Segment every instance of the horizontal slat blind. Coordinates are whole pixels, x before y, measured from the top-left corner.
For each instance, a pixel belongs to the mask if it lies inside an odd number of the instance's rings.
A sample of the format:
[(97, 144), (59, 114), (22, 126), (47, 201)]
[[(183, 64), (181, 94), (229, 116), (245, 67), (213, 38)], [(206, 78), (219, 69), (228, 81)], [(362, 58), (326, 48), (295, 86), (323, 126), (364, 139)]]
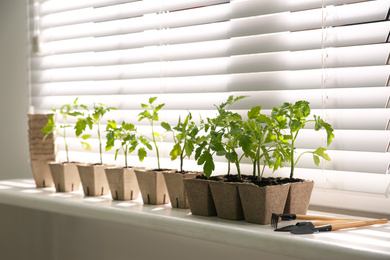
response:
[[(297, 177), (314, 179), (317, 187), (384, 194), (388, 184), (387, 171), (390, 161), (388, 150), (390, 138), (390, 89), (389, 42), (390, 22), (388, 18), (390, 0), (357, 1), (353, 0), (272, 0), (192, 0), (188, 1), (172, 0), (159, 1), (155, 0), (131, 1), (127, 0), (73, 1), (47, 0), (40, 3), (39, 16), (39, 29), (40, 51), (31, 56), (32, 103), (36, 112), (43, 112), (79, 97), (80, 102), (89, 105), (97, 101), (119, 109), (109, 114), (109, 119), (132, 122), (145, 132), (149, 131), (146, 122), (137, 122), (141, 102), (145, 103), (152, 96), (158, 96), (158, 101), (167, 103), (160, 113), (160, 120), (175, 124), (179, 115), (184, 116), (188, 110), (204, 118), (215, 114), (213, 105), (222, 103), (230, 94), (250, 96), (244, 101), (235, 105), (234, 109), (245, 117), (248, 109), (259, 104), (267, 113), (284, 102), (309, 101), (314, 114), (322, 116), (334, 127), (336, 139), (328, 148), (332, 161), (323, 163), (318, 169), (310, 157), (303, 158), (298, 165)], [(299, 150), (314, 149), (324, 144), (324, 133), (313, 131), (313, 125), (309, 125), (297, 142)], [(173, 140), (169, 136), (161, 145), (163, 163), (168, 167), (178, 167), (168, 159)], [(72, 139), (70, 145), (75, 154), (86, 160), (95, 158), (96, 154), (84, 152), (76, 139)], [(223, 174), (226, 167), (223, 158), (217, 157), (217, 174)], [(285, 176), (289, 173), (285, 167), (273, 174)], [(108, 152), (104, 157), (113, 162), (113, 152)], [(244, 169), (250, 170), (250, 162), (244, 160)], [(192, 159), (186, 164), (199, 169)], [(146, 163), (154, 163), (151, 152)], [(92, 148), (97, 152), (97, 144), (92, 142)], [(39, 0), (30, 0), (32, 5)]]

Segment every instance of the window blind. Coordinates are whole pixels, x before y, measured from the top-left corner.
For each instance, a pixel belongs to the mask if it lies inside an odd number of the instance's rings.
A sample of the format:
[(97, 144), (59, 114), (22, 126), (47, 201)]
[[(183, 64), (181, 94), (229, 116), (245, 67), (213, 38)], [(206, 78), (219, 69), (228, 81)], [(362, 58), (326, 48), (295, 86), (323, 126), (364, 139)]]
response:
[[(36, 112), (43, 112), (78, 98), (81, 103), (92, 106), (95, 101), (119, 108), (105, 118), (135, 123), (141, 131), (149, 131), (145, 122), (138, 122), (137, 115), (141, 110), (140, 103), (146, 103), (149, 97), (158, 96), (157, 102), (166, 104), (160, 115), (160, 120), (175, 124), (179, 115), (184, 116), (189, 109), (194, 116), (211, 117), (216, 113), (213, 105), (223, 103), (229, 95), (249, 95), (244, 101), (236, 103), (233, 109), (244, 116), (251, 107), (260, 105), (266, 113), (288, 101), (309, 100), (313, 114), (321, 116), (335, 128), (335, 139), (327, 149), (332, 161), (321, 163), (321, 167), (315, 167), (311, 157), (302, 157), (297, 167), (295, 177), (314, 179), (316, 188), (332, 189), (385, 195), (389, 194), (390, 132), (390, 93), (389, 89), (390, 73), (389, 12), (390, 0), (359, 1), (355, 0), (230, 0), (163, 0), (142, 0), (138, 1), (114, 0), (89, 1), (29, 0), (31, 13), (31, 28), (40, 50), (31, 54), (31, 105)], [(326, 145), (324, 132), (316, 132), (310, 124), (297, 141), (298, 153)], [(94, 160), (98, 154), (83, 151), (77, 140), (72, 139), (70, 148), (77, 160)], [(169, 137), (160, 145), (163, 167), (178, 167), (168, 157), (173, 142)], [(223, 174), (227, 167), (222, 157), (216, 157), (217, 165), (216, 174)], [(272, 174), (286, 177), (289, 171), (286, 167)], [(200, 169), (192, 159), (186, 162), (186, 167)], [(154, 164), (153, 153), (149, 153), (145, 164)], [(251, 173), (250, 161), (244, 161), (243, 169)], [(105, 153), (106, 161), (113, 162), (113, 153)], [(96, 140), (92, 140), (92, 149), (98, 152)], [(140, 163), (133, 157), (133, 164)]]

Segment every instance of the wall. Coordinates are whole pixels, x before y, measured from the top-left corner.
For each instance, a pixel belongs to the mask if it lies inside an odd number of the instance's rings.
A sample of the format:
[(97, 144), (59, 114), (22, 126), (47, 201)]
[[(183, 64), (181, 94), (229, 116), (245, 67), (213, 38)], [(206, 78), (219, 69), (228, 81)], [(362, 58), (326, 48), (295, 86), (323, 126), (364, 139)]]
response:
[(0, 179), (19, 178), (31, 178), (32, 176), (29, 164), (29, 158), (27, 132), (28, 90), (28, 76), (27, 33), (26, 35), (27, 19), (26, 2), (23, 0), (1, 0), (0, 3), (0, 119), (1, 123), (0, 132)]

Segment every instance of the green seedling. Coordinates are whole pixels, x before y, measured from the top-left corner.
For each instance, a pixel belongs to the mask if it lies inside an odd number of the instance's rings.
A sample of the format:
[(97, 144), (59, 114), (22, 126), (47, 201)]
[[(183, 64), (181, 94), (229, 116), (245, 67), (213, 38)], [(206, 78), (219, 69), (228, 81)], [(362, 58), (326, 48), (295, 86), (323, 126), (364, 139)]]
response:
[(73, 103), (63, 105), (60, 109), (52, 108), (53, 113), (58, 113), (62, 115), (62, 120), (63, 120), (62, 124), (58, 125), (56, 123), (53, 118), (54, 114), (50, 116), (46, 125), (42, 130), (41, 128), (41, 132), (45, 133), (45, 135), (43, 139), (45, 140), (50, 133), (58, 132), (58, 133), (62, 138), (63, 136), (65, 146), (66, 154), (66, 162), (69, 162), (69, 150), (67, 140), (66, 132), (66, 128), (72, 127), (73, 126), (67, 123), (68, 117), (69, 116), (74, 116), (72, 117), (81, 116), (85, 115), (81, 112), (77, 110), (84, 105), (79, 105), (77, 104), (78, 98), (76, 98)]
[[(93, 111), (90, 111), (87, 106), (81, 105), (87, 112), (86, 117), (79, 118), (75, 126), (76, 136), (78, 137), (85, 131), (87, 126), (92, 130), (93, 126), (96, 126), (97, 130), (99, 145), (100, 164), (103, 164), (103, 151), (102, 146), (101, 133), (100, 124), (103, 117), (106, 113), (112, 110), (117, 110), (113, 107), (107, 107), (100, 103), (98, 104), (94, 104)], [(91, 146), (85, 141), (91, 137), (88, 133), (81, 136), (84, 141), (82, 141), (82, 146), (83, 144), (84, 149), (91, 151)]]
[(152, 133), (151, 134), (151, 139), (150, 137), (144, 136), (145, 137), (152, 142), (155, 148), (156, 152), (158, 168), (159, 170), (161, 169), (160, 164), (160, 159), (159, 148), (157, 144), (156, 138), (158, 138), (163, 141), (165, 135), (155, 132), (154, 126), (155, 122), (159, 122), (159, 118), (158, 113), (165, 104), (163, 103), (156, 106), (153, 104), (157, 97), (152, 97), (150, 98), (149, 99), (148, 104), (141, 104), (141, 108), (146, 109), (140, 113), (139, 114), (139, 120), (137, 121), (141, 121), (145, 119), (148, 120), (149, 124), (150, 124)]
[(192, 120), (192, 116), (190, 111), (183, 122), (179, 116), (178, 124), (172, 128), (168, 123), (162, 122), (161, 125), (164, 129), (173, 133), (174, 145), (170, 152), (171, 160), (173, 161), (179, 158), (180, 162), (180, 172), (184, 172), (183, 168), (184, 158), (186, 157), (190, 158), (194, 151), (196, 145), (198, 141), (198, 137), (197, 136), (200, 130), (196, 124)]
[(326, 130), (327, 137), (326, 142), (328, 146), (331, 143), (334, 137), (333, 130), (330, 124), (325, 122), (318, 116), (314, 115), (314, 119), (307, 119), (311, 113), (308, 101), (298, 101), (294, 104), (290, 103), (285, 103), (278, 109), (274, 109), (272, 113), (276, 120), (277, 125), (281, 129), (289, 129), (289, 134), (285, 136), (288, 138), (290, 145), (289, 144), (290, 149), (289, 150), (290, 154), (289, 158), (291, 165), (290, 178), (293, 178), (294, 172), (295, 167), (302, 155), (309, 153), (313, 154), (313, 159), (316, 165), (318, 166), (320, 162), (320, 157), (328, 161), (332, 160), (326, 152), (326, 148), (320, 147), (314, 151), (308, 151), (304, 152), (295, 160), (295, 149), (296, 151), (295, 143), (298, 136), (301, 130), (305, 128), (305, 125), (309, 122), (315, 122), (315, 131), (322, 129)]
[(150, 150), (152, 150), (152, 147), (149, 142), (145, 137), (137, 135), (137, 130), (133, 124), (129, 123), (122, 122), (122, 124), (118, 126), (114, 120), (112, 121), (109, 120), (106, 129), (107, 134), (106, 137), (107, 141), (106, 146), (106, 151), (109, 151), (115, 145), (115, 141), (119, 141), (121, 145), (121, 148), (116, 149), (115, 154), (115, 161), (117, 158), (118, 154), (121, 149), (124, 154), (125, 164), (126, 169), (128, 166), (128, 155), (135, 151), (139, 145), (145, 146), (138, 149), (138, 156), (141, 163), (147, 155), (147, 151), (146, 151), (145, 147)]
[(205, 175), (209, 178), (215, 168), (213, 157), (214, 154), (218, 156), (224, 156), (228, 162), (228, 174), (230, 174), (230, 163), (233, 163), (236, 167), (239, 180), (241, 177), (240, 162), (244, 155), (240, 156), (237, 154), (236, 149), (241, 145), (247, 145), (247, 141), (243, 140), (242, 118), (238, 113), (234, 113), (229, 109), (234, 103), (246, 97), (247, 96), (239, 96), (235, 98), (230, 95), (227, 101), (218, 106), (216, 106), (218, 113), (216, 117), (211, 119), (207, 119), (208, 122), (205, 126), (205, 132), (211, 131), (207, 135), (203, 136), (198, 148), (196, 149), (195, 158), (197, 161), (198, 165), (204, 165), (203, 168)]

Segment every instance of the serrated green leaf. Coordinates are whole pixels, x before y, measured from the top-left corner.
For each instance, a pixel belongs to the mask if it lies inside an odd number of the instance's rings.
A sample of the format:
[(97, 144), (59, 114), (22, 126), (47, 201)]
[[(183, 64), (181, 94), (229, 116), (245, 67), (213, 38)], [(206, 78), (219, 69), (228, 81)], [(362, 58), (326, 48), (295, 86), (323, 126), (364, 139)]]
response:
[(249, 154), (251, 150), (251, 147), (252, 143), (249, 135), (242, 135), (239, 139), (239, 146), (241, 147), (245, 154)]
[(185, 155), (188, 157), (190, 157), (193, 152), (195, 148), (193, 143), (188, 141), (187, 141), (186, 145), (184, 147), (185, 151)]
[(144, 148), (140, 148), (138, 151), (138, 156), (140, 161), (142, 162), (147, 155), (147, 153), (145, 149)]
[(82, 146), (85, 150), (91, 151), (92, 150), (90, 145), (89, 144), (85, 142), (81, 142)]
[(168, 123), (164, 122), (161, 122), (161, 126), (167, 131), (172, 131), (171, 127)]
[(122, 124), (122, 128), (125, 130), (129, 131), (133, 131), (135, 130), (135, 126), (133, 124), (129, 123), (124, 123), (126, 124)]
[(160, 104), (156, 107), (154, 111), (157, 112), (165, 105), (165, 103), (161, 103), (163, 104)]
[(180, 144), (176, 143), (173, 147), (173, 148), (170, 153), (171, 159), (172, 161), (176, 160), (178, 156), (180, 156), (182, 150)]
[(90, 136), (92, 135), (84, 135), (83, 134), (82, 139), (86, 140), (92, 137)]
[(261, 106), (254, 106), (256, 107), (252, 107), (250, 111), (247, 112), (248, 118), (251, 119), (256, 118), (258, 115), (261, 109)]
[(326, 149), (322, 147), (320, 147), (315, 151), (312, 153), (315, 154), (323, 158), (328, 161), (332, 160), (331, 159), (330, 156), (326, 153)]
[(197, 165), (204, 165), (203, 167), (203, 171), (208, 179), (211, 175), (215, 168), (215, 167), (212, 156), (209, 152), (205, 151), (199, 158), (197, 163), (199, 164)]
[(149, 106), (146, 104), (141, 104), (141, 106), (142, 108), (147, 109)]
[(77, 137), (81, 135), (82, 133), (86, 128), (87, 124), (86, 120), (79, 118), (74, 128), (77, 131), (75, 132)]
[(320, 160), (318, 156), (317, 155), (313, 153), (313, 159), (316, 165), (318, 166), (320, 164)]
[(153, 97), (149, 98), (149, 104), (151, 104), (158, 98), (156, 97)]
[(108, 124), (107, 125), (106, 130), (110, 128), (115, 129), (117, 126), (117, 122), (116, 124), (115, 120), (108, 120)]
[(233, 163), (237, 161), (238, 160), (238, 156), (236, 152), (229, 152), (231, 153), (226, 153), (225, 158), (229, 161)]
[(248, 96), (239, 96), (235, 98), (234, 97), (234, 102), (238, 101), (247, 97), (250, 97)]

